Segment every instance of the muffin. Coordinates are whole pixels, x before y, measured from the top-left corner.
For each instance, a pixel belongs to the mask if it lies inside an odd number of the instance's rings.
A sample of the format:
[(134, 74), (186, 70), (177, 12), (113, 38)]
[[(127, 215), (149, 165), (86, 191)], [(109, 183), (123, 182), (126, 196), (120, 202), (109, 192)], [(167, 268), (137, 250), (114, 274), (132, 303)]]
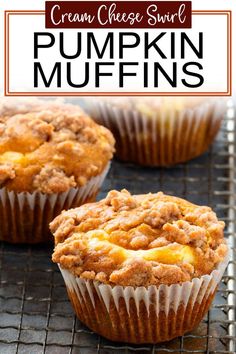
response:
[(52, 239), (48, 226), (49, 222), (64, 209), (81, 205), (82, 203), (94, 201), (97, 193), (109, 168), (109, 162), (112, 157), (114, 149), (114, 140), (112, 134), (105, 128), (96, 124), (78, 107), (70, 105), (54, 104), (41, 104), (33, 107), (32, 112), (17, 114), (14, 107), (9, 111), (5, 109), (0, 110), (0, 217), (1, 221), (0, 240), (15, 243), (31, 243), (46, 242)]
[(167, 166), (185, 162), (198, 156), (206, 151), (214, 139), (220, 127), (226, 108), (226, 102), (224, 98), (217, 99), (213, 98), (187, 97), (139, 97), (135, 98), (123, 97), (121, 98), (101, 98), (86, 102), (87, 109), (94, 120), (110, 129), (114, 135), (116, 140), (116, 156), (121, 160), (148, 166)]
[(227, 265), (228, 249), (223, 234), (224, 222), (218, 220), (215, 213), (208, 207), (195, 205), (182, 199), (162, 194), (131, 195), (126, 189), (119, 192), (114, 190), (108, 193), (106, 198), (96, 203), (87, 204), (75, 209), (64, 211), (49, 225), (55, 239), (55, 248), (51, 259), (58, 264), (64, 278), (70, 300), (79, 319), (91, 329), (110, 340), (134, 343), (156, 343), (166, 341), (190, 331), (197, 326), (211, 305), (217, 286)]

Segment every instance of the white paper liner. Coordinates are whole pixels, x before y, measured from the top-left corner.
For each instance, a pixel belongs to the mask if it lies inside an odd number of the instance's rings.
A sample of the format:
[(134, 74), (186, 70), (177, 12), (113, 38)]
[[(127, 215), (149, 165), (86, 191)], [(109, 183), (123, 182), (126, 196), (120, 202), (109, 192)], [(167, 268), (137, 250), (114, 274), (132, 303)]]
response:
[(203, 153), (209, 147), (220, 127), (226, 108), (225, 101), (209, 101), (192, 108), (187, 108), (180, 111), (177, 110), (169, 111), (162, 110), (162, 107), (155, 108), (155, 115), (151, 118), (146, 116), (131, 108), (124, 109), (117, 106), (96, 100), (91, 102), (87, 109), (92, 118), (112, 131), (116, 139), (116, 153), (117, 157), (123, 160), (139, 163), (145, 165), (151, 165), (164, 166), (186, 161)]
[[(89, 293), (90, 300), (96, 310), (93, 292), (93, 288), (95, 288), (98, 296), (104, 303), (108, 313), (109, 313), (111, 298), (114, 301), (117, 311), (119, 311), (119, 302), (120, 298), (123, 298), (125, 302), (127, 313), (130, 314), (130, 298), (134, 299), (136, 305), (138, 316), (139, 312), (140, 303), (143, 302), (149, 315), (150, 305), (155, 305), (156, 317), (160, 311), (164, 311), (167, 317), (171, 309), (176, 313), (181, 303), (185, 310), (191, 298), (191, 307), (193, 308), (196, 302), (201, 305), (203, 298), (208, 298), (210, 294), (213, 294), (223, 275), (229, 260), (229, 253), (225, 258), (211, 274), (203, 276), (199, 278), (195, 278), (190, 281), (179, 284), (155, 286), (143, 287), (139, 287), (135, 288), (131, 286), (124, 287), (122, 286), (112, 286), (95, 281), (87, 280), (76, 277), (66, 269), (64, 269), (58, 265), (64, 279), (67, 289), (72, 292), (76, 293), (78, 299), (82, 305), (82, 300), (87, 301), (87, 297)], [(165, 300), (160, 302), (160, 298)]]
[(17, 243), (34, 243), (52, 241), (52, 237), (50, 233), (48, 225), (62, 210), (82, 205), (85, 202), (89, 201), (95, 197), (101, 186), (105, 178), (110, 166), (109, 162), (101, 174), (90, 179), (84, 186), (76, 188), (72, 188), (67, 191), (62, 193), (46, 194), (39, 192), (32, 192), (34, 193), (24, 192), (18, 193), (14, 191), (8, 191), (5, 187), (0, 189), (0, 216), (1, 220), (0, 235), (0, 240)]

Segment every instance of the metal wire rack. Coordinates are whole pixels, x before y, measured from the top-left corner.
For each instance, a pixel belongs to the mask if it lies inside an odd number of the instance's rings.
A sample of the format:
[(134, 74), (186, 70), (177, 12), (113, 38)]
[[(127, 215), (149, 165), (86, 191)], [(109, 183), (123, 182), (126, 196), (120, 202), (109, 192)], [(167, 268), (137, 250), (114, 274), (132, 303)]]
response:
[(57, 268), (50, 260), (52, 248), (44, 246), (29, 247), (0, 244), (0, 353), (19, 353), (88, 354), (152, 353), (182, 353), (235, 354), (235, 344), (236, 272), (235, 234), (236, 230), (236, 178), (235, 174), (236, 142), (236, 119), (230, 110), (217, 139), (210, 150), (202, 156), (188, 163), (165, 169), (155, 168), (144, 169), (136, 166), (114, 162), (99, 197), (103, 197), (108, 190), (126, 188), (134, 193), (145, 193), (151, 191), (155, 192), (159, 190), (186, 198), (196, 203), (210, 205), (215, 209), (220, 218), (226, 222), (226, 233), (231, 249), (231, 261), (220, 285), (212, 307), (200, 325), (192, 332), (170, 342), (158, 345), (144, 345), (138, 346), (111, 342), (92, 332), (76, 319), (68, 299), (62, 278)]

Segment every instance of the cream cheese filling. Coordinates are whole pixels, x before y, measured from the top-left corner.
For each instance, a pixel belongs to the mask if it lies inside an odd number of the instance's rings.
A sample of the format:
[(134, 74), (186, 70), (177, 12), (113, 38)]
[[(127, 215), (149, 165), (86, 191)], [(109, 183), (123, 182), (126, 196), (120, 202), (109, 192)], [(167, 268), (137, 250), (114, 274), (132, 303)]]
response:
[(175, 243), (165, 246), (142, 250), (130, 250), (113, 243), (109, 242), (109, 235), (103, 231), (99, 230), (90, 231), (86, 234), (88, 237), (88, 248), (98, 251), (108, 247), (112, 246), (112, 252), (108, 252), (110, 256), (122, 262), (127, 260), (130, 258), (142, 258), (147, 261), (152, 261), (167, 264), (189, 263), (193, 265), (195, 264), (195, 256), (193, 247), (186, 245), (182, 245)]

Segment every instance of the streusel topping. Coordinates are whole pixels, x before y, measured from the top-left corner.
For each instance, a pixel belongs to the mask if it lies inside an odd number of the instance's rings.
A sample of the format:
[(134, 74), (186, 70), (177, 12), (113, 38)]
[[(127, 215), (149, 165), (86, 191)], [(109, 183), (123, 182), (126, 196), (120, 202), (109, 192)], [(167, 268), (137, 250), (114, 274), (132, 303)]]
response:
[[(110, 131), (91, 120), (79, 107), (71, 105), (50, 104), (50, 105), (43, 104), (40, 112), (40, 105), (34, 105), (34, 112), (18, 114), (10, 116), (5, 109), (0, 110), (0, 187), (5, 187), (9, 190), (14, 190), (18, 192), (27, 191), (29, 192), (38, 191), (45, 193), (55, 193), (67, 191), (70, 187), (83, 186), (89, 179), (102, 173), (108, 162), (112, 157), (114, 150), (114, 140)], [(23, 105), (22, 110), (26, 109)]]
[(55, 239), (55, 248), (52, 260), (76, 275), (88, 279), (94, 279), (106, 283), (127, 286), (142, 286), (178, 283), (190, 280), (194, 277), (199, 277), (204, 274), (209, 274), (226, 255), (227, 249), (223, 234), (224, 222), (218, 220), (215, 213), (208, 207), (195, 205), (179, 198), (166, 195), (160, 192), (155, 194), (137, 195), (131, 195), (127, 190), (109, 192), (106, 198), (96, 203), (87, 204), (75, 209), (63, 212), (51, 223), (50, 227)]

